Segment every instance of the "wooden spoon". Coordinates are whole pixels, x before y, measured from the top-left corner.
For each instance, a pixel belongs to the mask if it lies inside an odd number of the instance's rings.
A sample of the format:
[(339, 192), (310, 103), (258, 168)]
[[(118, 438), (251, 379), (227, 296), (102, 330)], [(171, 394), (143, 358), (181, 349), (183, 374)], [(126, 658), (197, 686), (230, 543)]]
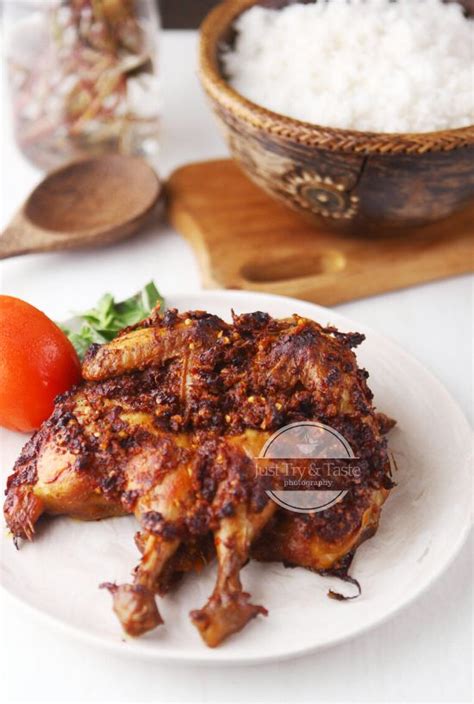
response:
[(108, 155), (103, 157), (74, 162), (48, 175), (34, 190), (10, 224), (0, 236), (0, 259), (27, 253), (103, 245), (125, 238), (140, 227), (148, 218), (162, 191), (161, 183), (152, 168), (139, 158), (117, 155)]

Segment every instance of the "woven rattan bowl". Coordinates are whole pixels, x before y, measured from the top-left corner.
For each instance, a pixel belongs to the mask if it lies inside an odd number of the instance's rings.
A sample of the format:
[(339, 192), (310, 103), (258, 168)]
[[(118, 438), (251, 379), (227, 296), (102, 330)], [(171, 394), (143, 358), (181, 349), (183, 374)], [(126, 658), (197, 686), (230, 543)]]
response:
[[(200, 57), (200, 77), (218, 120), (223, 128), (231, 153), (250, 178), (271, 195), (326, 227), (341, 229), (360, 235), (382, 235), (429, 223), (444, 218), (468, 205), (474, 198), (474, 125), (462, 128), (428, 133), (373, 133), (330, 128), (307, 123), (273, 113), (247, 100), (230, 87), (223, 74), (220, 58), (223, 49), (231, 45), (235, 37), (233, 24), (237, 16), (254, 4), (280, 8), (288, 3), (283, 0), (226, 0), (209, 13), (201, 28)], [(471, 0), (464, 0), (463, 5), (468, 10)]]

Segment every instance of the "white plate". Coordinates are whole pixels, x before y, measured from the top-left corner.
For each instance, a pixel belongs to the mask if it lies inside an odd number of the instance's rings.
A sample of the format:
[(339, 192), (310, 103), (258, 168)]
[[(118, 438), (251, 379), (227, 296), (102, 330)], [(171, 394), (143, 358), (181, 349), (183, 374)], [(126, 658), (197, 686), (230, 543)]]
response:
[[(199, 663), (255, 663), (300, 655), (350, 638), (382, 622), (423, 592), (447, 567), (464, 542), (470, 527), (470, 471), (471, 432), (467, 421), (442, 385), (420, 364), (387, 339), (327, 309), (312, 304), (276, 296), (224, 291), (169, 297), (167, 304), (182, 310), (204, 309), (228, 319), (231, 307), (239, 312), (266, 311), (275, 316), (286, 316), (296, 312), (324, 323), (334, 323), (343, 331), (364, 331), (368, 338), (358, 350), (359, 363), (370, 371), (369, 383), (374, 393), (377, 407), (399, 421), (389, 439), (398, 464), (397, 485), (384, 508), (378, 533), (359, 548), (351, 570), (362, 584), (362, 596), (354, 601), (338, 602), (326, 597), (329, 586), (351, 589), (299, 568), (289, 570), (277, 564), (250, 563), (243, 571), (244, 587), (251, 592), (253, 602), (265, 605), (270, 612), (267, 618), (260, 617), (214, 651), (206, 648), (188, 618), (188, 611), (204, 604), (213, 586), (214, 568), (199, 576), (190, 576), (175, 593), (159, 601), (166, 625), (139, 639), (125, 639), (112, 612), (110, 596), (96, 587), (101, 581), (125, 581), (138, 556), (132, 539), (137, 525), (132, 517), (85, 523), (63, 518), (43, 522), (34, 542), (17, 551), (6, 534), (2, 539), (0, 574), (3, 587), (18, 599), (79, 637), (127, 654), (150, 659)], [(4, 430), (1, 437), (3, 478), (5, 479), (24, 441), (24, 437)]]

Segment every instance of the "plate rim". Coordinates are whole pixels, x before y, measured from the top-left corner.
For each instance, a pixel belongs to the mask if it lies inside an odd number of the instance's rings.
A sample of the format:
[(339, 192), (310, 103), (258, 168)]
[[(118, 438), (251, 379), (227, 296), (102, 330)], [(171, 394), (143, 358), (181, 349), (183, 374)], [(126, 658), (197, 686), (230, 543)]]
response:
[[(342, 635), (335, 636), (324, 642), (280, 652), (255, 656), (228, 654), (218, 649), (208, 649), (204, 644), (202, 653), (191, 654), (168, 652), (141, 646), (139, 639), (131, 639), (125, 636), (116, 641), (83, 630), (79, 627), (66, 622), (59, 617), (45, 611), (15, 593), (0, 580), (0, 587), (5, 595), (19, 606), (24, 608), (40, 622), (46, 623), (78, 640), (108, 652), (136, 659), (163, 663), (186, 664), (205, 667), (220, 666), (238, 666), (265, 664), (303, 657), (354, 639), (387, 622), (399, 612), (410, 606), (444, 574), (462, 550), (472, 528), (472, 512), (468, 511), (456, 541), (451, 542), (451, 549), (445, 561), (439, 560), (429, 579), (417, 586), (407, 598), (396, 603), (384, 613)], [(352, 326), (375, 339), (379, 338), (399, 356), (409, 360), (442, 394), (460, 423), (464, 425), (467, 432), (472, 433), (471, 426), (460, 406), (440, 380), (412, 354), (408, 352), (394, 340), (365, 324), (344, 315), (338, 311), (312, 302), (275, 294), (227, 289), (188, 292), (170, 292), (164, 295), (166, 300), (170, 300), (172, 305), (180, 305), (179, 301), (204, 298), (227, 303), (226, 299), (257, 300), (279, 302), (285, 305), (304, 306), (328, 317), (326, 321), (319, 320), (322, 324), (332, 323)], [(133, 641), (133, 648), (126, 647)]]

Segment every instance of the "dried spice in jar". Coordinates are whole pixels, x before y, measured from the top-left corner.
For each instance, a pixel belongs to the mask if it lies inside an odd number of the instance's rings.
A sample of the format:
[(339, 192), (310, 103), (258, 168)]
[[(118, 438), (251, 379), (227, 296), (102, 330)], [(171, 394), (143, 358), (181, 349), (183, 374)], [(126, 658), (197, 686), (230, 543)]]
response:
[(154, 0), (19, 0), (8, 0), (5, 8), (7, 66), (12, 103), (15, 137), (20, 148), (27, 158), (42, 169), (49, 170), (71, 160), (112, 151), (155, 158), (158, 146), (160, 99), (157, 59), (159, 23)]

